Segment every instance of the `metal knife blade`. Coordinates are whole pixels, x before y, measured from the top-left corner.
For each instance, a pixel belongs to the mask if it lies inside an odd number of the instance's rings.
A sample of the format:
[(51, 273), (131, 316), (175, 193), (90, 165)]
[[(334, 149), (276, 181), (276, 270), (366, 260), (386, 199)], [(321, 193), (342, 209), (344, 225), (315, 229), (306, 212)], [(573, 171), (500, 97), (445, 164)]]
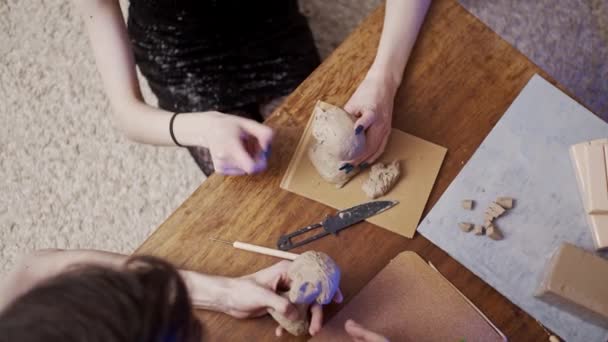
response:
[(393, 207), (399, 203), (398, 201), (390, 200), (381, 200), (379, 201), (373, 201), (365, 203), (346, 209), (337, 212), (335, 215), (327, 217), (322, 223), (323, 227), (327, 232), (335, 235), (338, 231), (342, 230), (350, 226), (387, 210)]

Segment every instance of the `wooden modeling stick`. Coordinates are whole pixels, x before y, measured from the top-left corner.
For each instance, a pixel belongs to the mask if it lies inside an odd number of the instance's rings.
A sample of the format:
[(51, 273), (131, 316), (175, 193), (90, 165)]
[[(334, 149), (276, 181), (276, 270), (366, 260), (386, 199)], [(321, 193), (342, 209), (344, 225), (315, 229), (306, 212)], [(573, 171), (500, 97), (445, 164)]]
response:
[(215, 238), (209, 238), (210, 240), (227, 244), (231, 245), (235, 248), (252, 252), (267, 255), (289, 260), (294, 260), (300, 255), (293, 253), (287, 252), (275, 249), (264, 247), (242, 242), (236, 241), (232, 242)]

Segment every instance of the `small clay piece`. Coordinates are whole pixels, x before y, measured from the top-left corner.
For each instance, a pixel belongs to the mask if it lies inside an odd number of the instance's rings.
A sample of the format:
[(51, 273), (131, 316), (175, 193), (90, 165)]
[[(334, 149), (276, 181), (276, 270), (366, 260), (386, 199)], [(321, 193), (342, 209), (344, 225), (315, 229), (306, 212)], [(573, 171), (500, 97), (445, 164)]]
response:
[(464, 232), (469, 232), (473, 229), (474, 225), (470, 223), (461, 222), (463, 223), (459, 223), (459, 228)]
[(487, 226), (493, 223), (494, 218), (491, 214), (487, 213), (486, 213), (484, 217), (484, 226)]
[(355, 118), (341, 108), (322, 101), (317, 101), (313, 113), (311, 132), (315, 140), (308, 149), (308, 155), (310, 160), (319, 174), (325, 181), (336, 184), (339, 189), (345, 184), (358, 172), (358, 168), (352, 168), (349, 173), (347, 169), (340, 170), (344, 161), (353, 159), (360, 154), (365, 146), (365, 134), (355, 134), (354, 126)]
[(552, 334), (549, 338), (549, 342), (561, 342), (561, 341), (557, 336), (553, 335)]
[(297, 306), (301, 320), (295, 321), (291, 321), (280, 314), (276, 312), (270, 312), (271, 316), (286, 330), (293, 335), (298, 336), (305, 334), (308, 330), (309, 325), (308, 314), (308, 308), (314, 302), (324, 305), (330, 303), (339, 287), (340, 277), (340, 270), (336, 263), (327, 255), (323, 253), (314, 251), (309, 251), (299, 255), (289, 266), (287, 276), (290, 281), (290, 288), (288, 292), (281, 293), (281, 295), (286, 297)]
[(485, 228), (483, 226), (479, 225), (475, 225), (473, 231), (475, 235), (484, 235), (485, 231)]
[(492, 202), (488, 207), (486, 210), (486, 217), (490, 216), (494, 219), (499, 217), (504, 214), (506, 210), (498, 204), (494, 202)]
[(503, 236), (499, 229), (496, 226), (492, 224), (490, 224), (486, 229), (486, 235), (492, 239), (495, 240), (502, 240), (503, 238)]
[(472, 200), (464, 200), (463, 199), (462, 204), (463, 209), (468, 210), (472, 210), (474, 205), (474, 201)]
[(497, 204), (506, 209), (512, 209), (513, 207), (513, 198), (509, 197), (498, 197), (496, 201)]
[(396, 160), (386, 166), (382, 163), (377, 163), (372, 166), (369, 174), (369, 178), (362, 184), (362, 189), (368, 197), (374, 199), (384, 195), (391, 189), (398, 179), (400, 172), (399, 161)]

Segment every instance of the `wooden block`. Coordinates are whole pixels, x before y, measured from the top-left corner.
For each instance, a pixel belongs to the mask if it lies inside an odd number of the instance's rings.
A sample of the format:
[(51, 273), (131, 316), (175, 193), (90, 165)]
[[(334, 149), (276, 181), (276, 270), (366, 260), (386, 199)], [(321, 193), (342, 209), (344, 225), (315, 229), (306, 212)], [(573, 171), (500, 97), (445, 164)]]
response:
[[(589, 209), (587, 191), (588, 186), (587, 181), (587, 166), (585, 162), (585, 147), (587, 143), (576, 144), (570, 147), (570, 155), (575, 171), (578, 186), (586, 213)], [(608, 250), (608, 215), (586, 215), (591, 232), (595, 247), (598, 250)], [(596, 141), (592, 141), (589, 143), (593, 144)]]
[(483, 235), (485, 232), (485, 228), (483, 226), (479, 225), (475, 225), (473, 231), (475, 235)]
[(535, 294), (536, 297), (551, 305), (556, 306), (591, 323), (608, 328), (608, 278), (608, 260), (589, 252), (569, 243), (563, 243), (550, 260), (544, 277)]
[(501, 240), (503, 239), (503, 235), (501, 232), (495, 225), (491, 224), (486, 228), (486, 235), (492, 239), (495, 240)]
[(513, 198), (509, 197), (498, 197), (496, 201), (497, 204), (506, 209), (511, 209), (513, 206)]
[(608, 214), (608, 183), (606, 161), (606, 155), (604, 149), (604, 145), (588, 144), (585, 148), (586, 153), (587, 179), (587, 192), (588, 214)]
[(473, 229), (474, 225), (470, 223), (460, 222), (459, 225), (460, 229), (464, 232), (469, 232)]
[(474, 201), (472, 200), (464, 200), (463, 199), (462, 204), (463, 209), (470, 210), (472, 210), (474, 205)]
[(588, 212), (589, 205), (587, 199), (587, 189), (588, 187), (586, 174), (587, 174), (585, 150), (586, 143), (580, 143), (570, 147), (570, 155), (572, 163), (574, 167), (576, 176), (579, 193), (581, 197), (585, 211)]

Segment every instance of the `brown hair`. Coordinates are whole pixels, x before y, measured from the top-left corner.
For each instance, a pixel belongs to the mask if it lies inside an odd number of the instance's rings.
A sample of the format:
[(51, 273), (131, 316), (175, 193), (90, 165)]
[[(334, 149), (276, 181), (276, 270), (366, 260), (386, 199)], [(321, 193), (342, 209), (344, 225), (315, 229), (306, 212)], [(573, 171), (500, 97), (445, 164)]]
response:
[(153, 257), (140, 256), (129, 259), (124, 270), (91, 265), (83, 265), (47, 280), (18, 298), (0, 314), (0, 341), (23, 342), (45, 341), (136, 342), (162, 342), (201, 341), (201, 325), (195, 317), (186, 287), (182, 279), (174, 267), (168, 263)]

